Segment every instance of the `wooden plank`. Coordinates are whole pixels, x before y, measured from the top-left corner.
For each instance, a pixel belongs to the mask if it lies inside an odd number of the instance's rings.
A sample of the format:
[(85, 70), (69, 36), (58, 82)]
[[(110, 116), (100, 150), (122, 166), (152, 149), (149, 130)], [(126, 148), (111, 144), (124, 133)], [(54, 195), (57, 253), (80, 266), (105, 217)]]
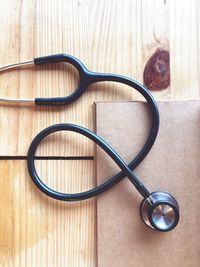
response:
[[(0, 65), (30, 59), (36, 56), (65, 52), (80, 58), (90, 69), (103, 72), (116, 72), (132, 76), (132, 69), (136, 59), (129, 60), (130, 44), (132, 31), (136, 32), (136, 26), (129, 29), (131, 15), (130, 5), (131, 1), (121, 1), (117, 3), (110, 1), (101, 1), (98, 8), (91, 8), (93, 1), (60, 1), (56, 4), (49, 0), (44, 3), (40, 1), (21, 1), (11, 2), (13, 6), (12, 13), (7, 7), (7, 3), (1, 5), (2, 21), (0, 28), (1, 32), (6, 33), (0, 47), (2, 51), (6, 51), (0, 59)], [(4, 132), (8, 133), (6, 140), (0, 147), (0, 155), (25, 155), (31, 140), (41, 129), (54, 123), (65, 122), (76, 123), (93, 129), (92, 104), (94, 100), (133, 99), (136, 94), (133, 90), (126, 90), (122, 85), (104, 84), (91, 86), (89, 91), (75, 103), (67, 107), (59, 108), (36, 108), (0, 105), (1, 123), (0, 139), (4, 138)], [(39, 67), (35, 70), (29, 69), (18, 71), (12, 71), (1, 74), (0, 85), (0, 95), (5, 97), (27, 97), (65, 95), (69, 93), (76, 83), (71, 75), (66, 75), (67, 71), (62, 65)], [(93, 155), (93, 144), (80, 137), (75, 137), (76, 148), (68, 146), (64, 155)], [(63, 149), (58, 150), (51, 153), (63, 153)], [(120, 53), (122, 45), (124, 53)], [(122, 7), (124, 14), (120, 12)], [(59, 141), (55, 145), (59, 147)]]
[[(137, 52), (137, 63), (138, 69), (136, 79), (142, 83), (143, 83), (143, 73), (145, 66), (147, 62), (151, 57), (158, 49), (163, 50), (169, 51), (169, 1), (158, 1), (154, 0), (152, 1), (144, 0), (137, 4), (137, 16), (139, 16), (138, 22), (137, 41), (136, 54)], [(165, 89), (158, 91), (153, 91), (152, 93), (156, 99), (170, 99), (170, 94), (171, 88), (170, 86)], [(140, 96), (139, 99), (143, 99)]]
[(199, 22), (198, 24), (199, 16), (199, 1), (194, 0), (190, 1), (182, 1), (179, 0), (175, 1), (169, 1), (170, 7), (170, 42), (171, 64), (171, 77), (172, 99), (199, 99), (199, 62), (200, 58), (199, 53)]
[[(158, 47), (169, 50), (171, 67), (171, 86), (163, 91), (153, 93), (157, 99), (199, 99), (199, 68), (198, 64), (199, 56), (199, 1), (195, 0), (188, 1), (146, 0), (139, 1), (135, 0), (101, 0), (96, 3), (91, 0), (69, 1), (59, 0), (36, 1), (9, 0), (1, 3), (0, 9), (1, 13), (0, 26), (1, 36), (0, 48), (2, 52), (0, 56), (0, 66), (10, 63), (26, 60), (38, 56), (55, 53), (66, 52), (79, 58), (89, 68), (95, 71), (119, 73), (143, 82), (143, 70), (147, 61)], [(24, 106), (9, 106), (0, 104), (0, 156), (26, 155), (30, 143), (34, 136), (42, 129), (54, 123), (66, 122), (79, 124), (88, 128), (94, 129), (93, 101), (126, 100), (137, 100), (142, 98), (132, 90), (127, 90), (125, 86), (109, 83), (102, 83), (91, 87), (77, 102), (69, 106), (61, 108), (32, 108)], [(76, 75), (61, 64), (51, 66), (46, 66), (0, 74), (0, 97), (28, 97), (65, 95), (71, 92), (76, 83)], [(63, 134), (49, 138), (40, 148), (37, 155), (94, 156), (94, 145), (86, 139), (76, 135), (72, 136)], [(72, 266), (82, 266), (75, 254), (79, 248), (82, 234), (78, 231), (75, 240), (70, 237), (71, 246), (70, 257), (74, 259)], [(11, 176), (19, 175), (19, 167), (11, 168), (3, 160), (1, 169), (8, 168)], [(1, 234), (3, 244), (9, 244), (11, 236), (7, 234), (2, 218), (1, 228), (6, 231)], [(55, 251), (59, 238), (54, 236), (54, 246), (50, 245), (49, 252), (50, 258), (56, 258)], [(87, 255), (83, 266), (95, 266), (93, 253)], [(11, 224), (6, 216), (5, 221), (14, 232), (15, 216)], [(27, 209), (19, 219), (26, 222), (28, 215)], [(41, 253), (36, 248), (31, 256), (33, 260)], [(94, 231), (90, 226), (84, 234), (89, 236)], [(61, 262), (62, 256), (58, 250), (57, 260)], [(55, 224), (63, 217), (57, 214), (58, 218), (54, 219)], [(34, 234), (39, 235), (38, 230), (34, 227), (32, 238)], [(6, 192), (2, 190), (3, 198), (6, 202)], [(6, 211), (2, 203), (0, 208), (2, 213)], [(13, 214), (11, 207), (7, 206), (8, 213)], [(15, 265), (11, 262), (10, 266), (19, 266), (19, 259)], [(14, 253), (8, 251), (5, 245), (6, 255)], [(15, 250), (19, 252), (19, 247), (16, 242)], [(85, 173), (85, 167), (81, 166), (81, 172)], [(85, 244), (84, 253), (89, 250)], [(24, 255), (28, 253), (24, 247), (23, 251)], [(21, 263), (26, 261), (22, 256)], [(45, 261), (41, 256), (41, 264)], [(69, 174), (68, 168), (64, 173)], [(70, 214), (74, 214), (73, 208)], [(80, 210), (77, 214), (82, 214)]]
[[(85, 201), (69, 203), (56, 201), (49, 198), (36, 189), (29, 176), (27, 171), (26, 162), (22, 161), (0, 161), (0, 185), (1, 201), (0, 210), (1, 214), (0, 227), (0, 266), (94, 266), (95, 262), (95, 199)], [(93, 178), (93, 161), (43, 161), (38, 162), (38, 167), (42, 175), (48, 174), (48, 184), (69, 192), (75, 191), (77, 192), (90, 188), (94, 185)]]
[[(143, 81), (143, 70), (147, 61), (158, 48), (169, 50), (171, 66), (171, 86), (165, 90), (153, 93), (157, 99), (198, 99), (199, 95), (198, 36), (198, 26), (197, 22), (198, 16), (198, 1), (147, 1), (113, 1), (107, 0), (99, 2), (98, 8), (94, 8), (93, 1), (60, 1), (55, 5), (54, 1), (49, 0), (44, 3), (40, 1), (9, 1), (13, 6), (12, 13), (8, 7), (7, 2), (2, 4), (0, 8), (2, 15), (0, 29), (5, 35), (0, 45), (1, 51), (6, 51), (0, 58), (1, 65), (53, 53), (66, 52), (79, 58), (91, 69), (95, 71), (120, 73), (132, 77), (141, 82)], [(136, 92), (121, 85), (104, 83), (92, 86), (89, 90), (81, 99), (69, 106), (61, 108), (34, 108), (0, 105), (1, 123), (0, 139), (4, 139), (4, 132), (8, 133), (6, 140), (0, 147), (0, 155), (25, 155), (32, 138), (42, 129), (54, 123), (64, 122), (77, 123), (94, 130), (92, 110), (92, 103), (96, 100), (133, 100), (142, 98)], [(25, 97), (65, 95), (70, 93), (77, 83), (76, 76), (70, 69), (59, 64), (52, 66), (46, 66), (18, 71), (12, 71), (1, 74), (0, 85), (0, 95), (10, 97)], [(49, 155), (55, 154), (73, 156), (94, 155), (93, 144), (77, 135), (64, 149), (63, 143), (56, 142), (57, 151), (52, 148), (48, 151)], [(70, 145), (75, 142), (77, 147)]]
[[(98, 8), (94, 8), (93, 1), (60, 1), (55, 5), (54, 1), (49, 0), (44, 3), (40, 1), (11, 2), (14, 6), (12, 13), (7, 7), (7, 3), (1, 5), (2, 22), (0, 30), (7, 33), (0, 47), (5, 52), (0, 59), (1, 65), (22, 60), (31, 59), (35, 56), (64, 52), (71, 54), (79, 58), (91, 69), (95, 71), (119, 73), (134, 78), (143, 83), (143, 70), (147, 61), (157, 48), (169, 50), (169, 1), (117, 1), (104, 0), (99, 2)], [(7, 141), (0, 146), (0, 155), (25, 155), (32, 138), (42, 129), (52, 124), (62, 122), (77, 123), (94, 130), (92, 110), (92, 103), (96, 100), (130, 100), (141, 99), (141, 96), (131, 89), (127, 90), (127, 86), (110, 83), (104, 83), (91, 86), (88, 92), (75, 103), (64, 108), (33, 108), (21, 106), (0, 105), (1, 123), (0, 139), (4, 138), (4, 130), (7, 134)], [(70, 94), (77, 85), (77, 74), (62, 64), (58, 64), (17, 71), (12, 71), (1, 74), (0, 85), (0, 95), (8, 97), (24, 97), (29, 98), (43, 96), (57, 96)], [(74, 156), (93, 155), (94, 151), (92, 143), (77, 135), (72, 140), (65, 149), (62, 143), (56, 141), (55, 150), (51, 147), (48, 152), (50, 154)], [(170, 98), (170, 88), (159, 92), (154, 92), (155, 98)], [(75, 142), (77, 147), (70, 145)], [(153, 6), (154, 12), (150, 12)]]

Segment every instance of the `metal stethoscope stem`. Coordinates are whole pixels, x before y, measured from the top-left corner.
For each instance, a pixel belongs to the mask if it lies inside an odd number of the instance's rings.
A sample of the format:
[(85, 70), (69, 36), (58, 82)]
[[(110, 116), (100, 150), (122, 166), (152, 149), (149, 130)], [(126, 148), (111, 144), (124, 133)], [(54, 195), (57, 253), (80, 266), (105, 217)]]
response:
[[(34, 61), (32, 60), (28, 60), (30, 61), (25, 61), (23, 62), (10, 64), (2, 67), (0, 67), (0, 72), (4, 72), (10, 70), (17, 69), (21, 67), (29, 66), (34, 65)], [(14, 104), (18, 103), (25, 104), (34, 104), (35, 102), (35, 100), (33, 99), (20, 99), (4, 98), (0, 98), (0, 102)]]

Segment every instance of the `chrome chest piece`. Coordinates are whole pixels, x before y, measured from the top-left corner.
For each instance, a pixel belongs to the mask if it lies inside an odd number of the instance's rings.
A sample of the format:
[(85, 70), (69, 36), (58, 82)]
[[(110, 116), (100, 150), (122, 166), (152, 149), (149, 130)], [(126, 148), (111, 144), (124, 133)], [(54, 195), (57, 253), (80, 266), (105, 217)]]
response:
[(169, 231), (173, 229), (177, 224), (179, 220), (179, 207), (177, 202), (175, 198), (169, 194), (164, 192), (152, 192), (149, 197), (143, 200), (140, 207), (140, 213), (143, 220), (145, 224), (149, 226), (150, 228), (161, 231)]

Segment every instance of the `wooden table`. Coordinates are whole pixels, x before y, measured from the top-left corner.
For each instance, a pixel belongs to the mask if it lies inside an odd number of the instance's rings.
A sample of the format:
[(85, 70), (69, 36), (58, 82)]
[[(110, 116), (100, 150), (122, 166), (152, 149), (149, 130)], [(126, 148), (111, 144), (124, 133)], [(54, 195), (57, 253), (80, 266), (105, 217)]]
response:
[[(143, 83), (143, 71), (147, 61), (157, 49), (169, 51), (171, 80), (170, 85), (167, 89), (153, 93), (156, 99), (199, 99), (200, 70), (199, 65), (199, 45), (200, 41), (199, 28), (200, 22), (199, 15), (200, 5), (198, 0), (145, 0), (141, 1), (131, 0), (115, 0), (84, 1), (62, 0), (58, 1), (50, 0), (43, 1), (35, 0), (9, 0), (1, 2), (0, 45), (0, 66), (29, 59), (38, 56), (64, 52), (76, 56), (90, 69), (96, 71), (117, 73), (132, 77), (138, 81)], [(29, 145), (34, 136), (42, 129), (55, 123), (66, 122), (75, 123), (94, 130), (94, 117), (93, 102), (107, 100), (140, 100), (141, 98), (136, 92), (129, 90), (120, 85), (102, 83), (91, 87), (77, 102), (65, 107), (32, 107), (24, 105), (0, 105), (0, 194), (1, 198), (0, 211), (0, 266), (88, 266), (96, 266), (97, 257), (96, 252), (97, 235), (96, 230), (96, 199), (75, 203), (62, 203), (50, 199), (37, 190), (30, 180), (26, 165), (26, 156)], [(53, 136), (41, 145), (38, 154), (45, 156), (46, 160), (37, 161), (38, 171), (49, 185), (64, 191), (73, 192), (84, 190), (92, 187), (95, 183), (95, 145), (75, 134), (71, 135), (64, 133)], [(1, 73), (0, 86), (0, 93), (1, 97), (31, 98), (41, 96), (59, 96), (69, 94), (77, 83), (76, 79), (77, 75), (71, 68), (63, 64), (29, 68)], [(63, 160), (55, 160), (52, 156), (63, 156)]]

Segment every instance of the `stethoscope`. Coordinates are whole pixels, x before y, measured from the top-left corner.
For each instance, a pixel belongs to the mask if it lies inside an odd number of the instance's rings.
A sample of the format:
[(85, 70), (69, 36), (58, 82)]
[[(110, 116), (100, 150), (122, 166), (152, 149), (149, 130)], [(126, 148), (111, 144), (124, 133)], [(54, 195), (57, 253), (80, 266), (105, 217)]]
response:
[[(153, 97), (146, 88), (137, 82), (129, 78), (116, 74), (96, 73), (89, 70), (75, 57), (65, 54), (60, 54), (36, 58), (32, 61), (23, 62), (15, 64), (8, 65), (0, 69), (2, 71), (10, 69), (33, 64), (38, 65), (49, 63), (66, 62), (73, 65), (78, 70), (79, 76), (79, 84), (76, 90), (71, 95), (64, 97), (25, 99), (12, 99), (0, 98), (0, 101), (15, 103), (29, 103), (37, 105), (64, 105), (69, 104), (78, 99), (87, 89), (91, 84), (104, 81), (110, 81), (125, 84), (135, 89), (143, 95), (149, 105), (152, 119), (151, 129), (148, 138), (140, 151), (129, 164), (126, 164), (113, 148), (104, 140), (99, 136), (87, 129), (77, 125), (69, 124), (59, 124), (51, 126), (41, 131), (33, 140), (29, 148), (27, 158), (28, 171), (33, 181), (37, 188), (50, 197), (62, 201), (78, 201), (90, 198), (98, 195), (106, 191), (126, 177), (128, 177), (131, 182), (142, 196), (143, 200), (140, 206), (140, 214), (142, 219), (146, 225), (155, 230), (162, 231), (170, 231), (178, 224), (179, 218), (179, 207), (175, 198), (168, 193), (159, 191), (150, 193), (146, 187), (141, 182), (132, 172), (142, 161), (147, 155), (151, 149), (156, 139), (159, 128), (159, 113), (157, 105)], [(61, 193), (50, 188), (40, 179), (35, 167), (35, 155), (37, 148), (41, 141), (49, 135), (59, 131), (70, 131), (78, 133), (90, 139), (100, 147), (111, 157), (121, 170), (120, 172), (112, 177), (102, 184), (90, 190), (84, 192), (72, 194)]]

